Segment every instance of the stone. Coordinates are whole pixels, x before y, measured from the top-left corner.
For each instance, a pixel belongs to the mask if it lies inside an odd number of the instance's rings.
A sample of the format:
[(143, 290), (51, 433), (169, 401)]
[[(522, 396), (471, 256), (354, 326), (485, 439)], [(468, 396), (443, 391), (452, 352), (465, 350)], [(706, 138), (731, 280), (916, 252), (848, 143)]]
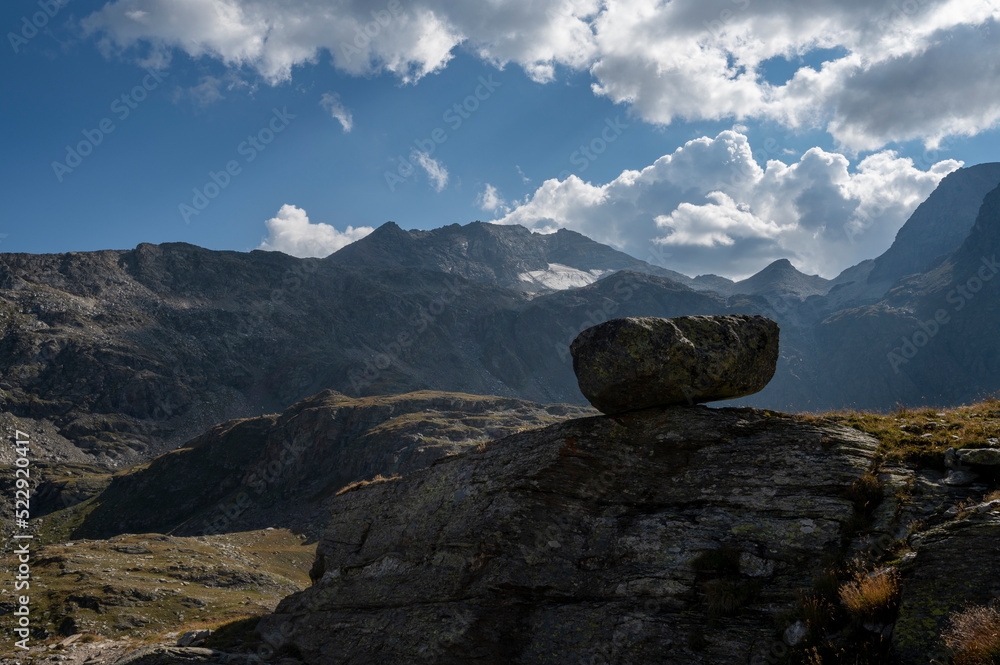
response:
[(1000, 449), (994, 448), (965, 448), (956, 451), (957, 460), (962, 464), (977, 466), (986, 466), (993, 467), (1000, 466)]
[(115, 661), (113, 665), (220, 665), (224, 663), (234, 664), (247, 662), (246, 658), (211, 649), (192, 647), (173, 647), (158, 645), (157, 646), (145, 647), (130, 653)]
[(331, 520), (317, 550), (318, 567), (312, 586), (283, 600), (273, 614), (263, 617), (256, 630), (278, 653), (285, 649), (307, 663), (397, 664), (428, 663), (626, 663), (645, 665), (748, 662), (748, 654), (782, 643), (774, 629), (841, 545), (843, 525), (854, 517), (854, 505), (841, 495), (870, 468), (878, 443), (856, 430), (753, 409), (673, 406), (609, 417), (579, 419), (507, 437), (394, 479), (358, 487), (337, 496), (331, 504)]
[(581, 392), (595, 408), (610, 415), (659, 406), (688, 405), (742, 397), (761, 391), (774, 375), (778, 356), (779, 328), (775, 322), (759, 315), (723, 315), (719, 316), (688, 316), (666, 319), (651, 317), (614, 319), (585, 330), (570, 344), (574, 368)]
[(950, 521), (914, 536), (911, 543), (917, 554), (904, 582), (899, 614), (892, 637), (895, 653), (902, 665), (924, 665), (930, 662), (950, 662), (949, 653), (941, 639), (941, 635), (949, 625), (951, 616), (970, 606), (984, 606), (994, 602), (1000, 591), (1000, 513), (971, 511), (965, 517)]
[(177, 642), (177, 646), (182, 647), (186, 647), (195, 646), (213, 633), (211, 630), (194, 630), (192, 631), (188, 631), (181, 635)]
[(956, 469), (950, 471), (944, 479), (943, 483), (950, 486), (959, 487), (969, 485), (976, 481), (976, 475), (963, 470)]
[(797, 645), (803, 641), (809, 634), (809, 628), (807, 624), (800, 620), (789, 626), (784, 632), (784, 640), (788, 645), (793, 646)]

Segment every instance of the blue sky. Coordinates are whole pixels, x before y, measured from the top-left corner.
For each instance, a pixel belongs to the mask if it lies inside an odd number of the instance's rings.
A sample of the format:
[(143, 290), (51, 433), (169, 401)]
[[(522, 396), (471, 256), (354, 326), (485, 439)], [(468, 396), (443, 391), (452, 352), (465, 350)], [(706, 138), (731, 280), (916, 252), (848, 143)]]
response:
[(545, 231), (568, 226), (645, 259), (691, 274), (747, 275), (786, 256), (801, 269), (831, 277), (850, 264), (882, 253), (913, 208), (954, 168), (998, 159), (1000, 107), (997, 2), (911, 0), (910, 5), (818, 1), (806, 12), (795, 2), (591, 0), (509, 1), (487, 5), (429, 0), (314, 2), (310, 0), (119, 0), (111, 2), (17, 0), (1, 8), (5, 140), (0, 171), (12, 207), (0, 229), (0, 252), (56, 252), (130, 248), (141, 242), (187, 242), (214, 249), (276, 249), (299, 255), (324, 255), (391, 219), (406, 229), (495, 220)]

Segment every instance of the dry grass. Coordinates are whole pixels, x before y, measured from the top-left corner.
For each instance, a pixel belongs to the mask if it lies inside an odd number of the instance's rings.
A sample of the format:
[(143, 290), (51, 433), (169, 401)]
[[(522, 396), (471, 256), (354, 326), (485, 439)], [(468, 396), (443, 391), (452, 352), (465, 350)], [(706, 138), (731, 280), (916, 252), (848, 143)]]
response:
[(976, 404), (945, 409), (931, 408), (909, 409), (904, 407), (889, 415), (863, 411), (844, 411), (801, 416), (810, 422), (831, 422), (850, 426), (870, 434), (880, 441), (882, 450), (888, 462), (904, 460), (943, 468), (943, 453), (950, 447), (985, 447), (990, 445), (989, 439), (1000, 438), (1000, 398), (992, 397)]
[(1000, 663), (1000, 613), (989, 607), (971, 607), (952, 615), (950, 628), (942, 636), (945, 644), (954, 654), (953, 665), (986, 665)]
[(851, 615), (860, 620), (878, 623), (887, 623), (892, 621), (898, 608), (901, 592), (901, 584), (899, 574), (895, 569), (890, 568), (870, 573), (861, 568), (855, 572), (851, 581), (841, 585), (839, 592), (840, 600)]
[(800, 604), (800, 617), (807, 623), (811, 630), (816, 631), (820, 631), (825, 630), (833, 624), (835, 616), (834, 609), (826, 600), (821, 597), (813, 595), (801, 597)]
[(399, 474), (393, 474), (387, 477), (379, 474), (370, 480), (363, 480), (352, 482), (336, 492), (336, 496), (339, 496), (351, 491), (376, 483), (384, 482), (400, 478)]

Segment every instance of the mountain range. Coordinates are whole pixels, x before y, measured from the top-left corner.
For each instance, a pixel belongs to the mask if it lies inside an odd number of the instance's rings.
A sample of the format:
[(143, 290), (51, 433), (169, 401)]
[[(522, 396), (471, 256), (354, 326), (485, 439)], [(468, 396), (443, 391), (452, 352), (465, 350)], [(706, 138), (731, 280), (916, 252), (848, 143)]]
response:
[(802, 273), (784, 259), (737, 283), (715, 276), (690, 277), (646, 263), (566, 229), (546, 236), (515, 226), (475, 223), (408, 232), (392, 222), (324, 259), (299, 259), (275, 252), (212, 251), (181, 243), (141, 245), (134, 249), (46, 255), (0, 254), (0, 410), (30, 422), (45, 438), (43, 459), (126, 466), (165, 452), (226, 419), (273, 413), (327, 388), (352, 397), (433, 390), (500, 396), (544, 403), (582, 403), (567, 348), (579, 331), (612, 317), (739, 313), (764, 313), (782, 326), (781, 355), (776, 376), (764, 391), (740, 403), (790, 411), (856, 408), (887, 409), (899, 404), (964, 402), (1000, 388), (993, 254), (1000, 243), (1000, 164), (985, 164), (953, 172), (915, 211), (888, 251), (829, 280)]

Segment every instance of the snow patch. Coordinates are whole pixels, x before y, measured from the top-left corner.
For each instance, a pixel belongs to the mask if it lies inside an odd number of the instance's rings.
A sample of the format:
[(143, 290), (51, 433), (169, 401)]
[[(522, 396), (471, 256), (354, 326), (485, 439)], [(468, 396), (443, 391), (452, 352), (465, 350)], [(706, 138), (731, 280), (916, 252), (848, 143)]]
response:
[(526, 284), (551, 290), (563, 290), (582, 287), (590, 284), (615, 271), (595, 269), (586, 271), (559, 264), (549, 264), (546, 270), (531, 271), (519, 274), (519, 279)]

